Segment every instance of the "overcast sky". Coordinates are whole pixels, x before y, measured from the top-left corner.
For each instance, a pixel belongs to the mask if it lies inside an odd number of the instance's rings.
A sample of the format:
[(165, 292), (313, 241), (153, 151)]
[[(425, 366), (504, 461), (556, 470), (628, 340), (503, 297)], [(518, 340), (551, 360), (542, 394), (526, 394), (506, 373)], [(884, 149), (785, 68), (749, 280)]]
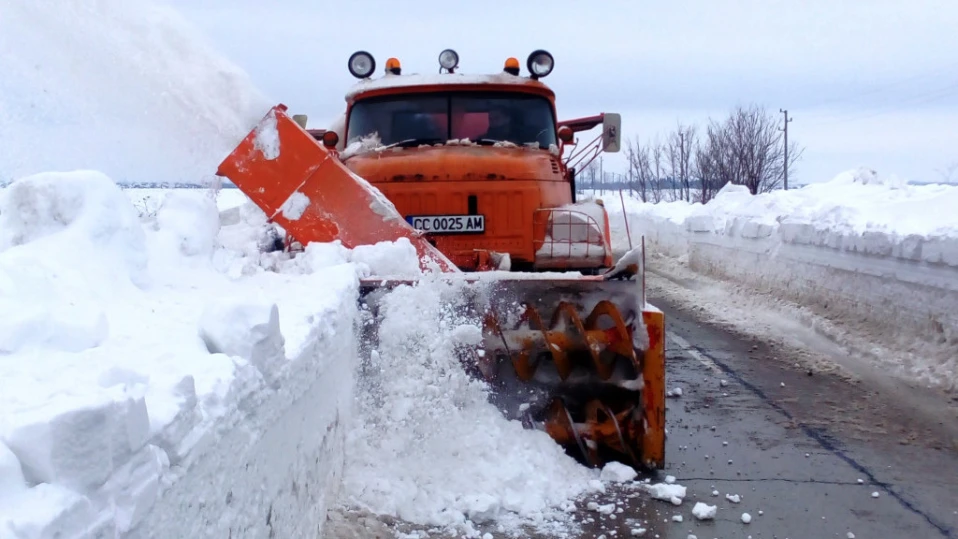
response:
[[(958, 161), (958, 5), (955, 0), (713, 0), (593, 2), (528, 2), (497, 0), (468, 2), (414, 0), (409, 2), (286, 0), (168, 0), (205, 32), (220, 51), (246, 70), (267, 96), (311, 117), (311, 123), (326, 124), (342, 111), (344, 91), (355, 81), (345, 68), (348, 55), (361, 48), (374, 54), (380, 74), (388, 56), (399, 57), (405, 72), (436, 73), (438, 52), (448, 47), (460, 53), (460, 72), (498, 72), (506, 56), (517, 56), (524, 65), (527, 54), (538, 47), (548, 49), (556, 58), (555, 72), (543, 81), (555, 89), (560, 116), (566, 118), (606, 111), (622, 113), (624, 136), (648, 138), (666, 134), (678, 121), (702, 125), (710, 117), (721, 118), (736, 104), (760, 103), (776, 113), (785, 107), (794, 118), (788, 135), (806, 148), (793, 180), (804, 183), (828, 180), (841, 171), (861, 165), (916, 181), (940, 181), (939, 171)], [(607, 171), (624, 169), (622, 154), (604, 158)]]

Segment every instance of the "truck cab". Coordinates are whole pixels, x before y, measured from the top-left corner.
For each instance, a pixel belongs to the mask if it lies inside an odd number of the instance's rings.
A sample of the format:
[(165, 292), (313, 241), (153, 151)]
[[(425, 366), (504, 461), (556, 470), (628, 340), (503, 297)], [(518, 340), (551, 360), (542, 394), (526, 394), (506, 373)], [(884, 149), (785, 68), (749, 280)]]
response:
[[(501, 73), (474, 75), (455, 73), (459, 57), (449, 49), (440, 55), (440, 74), (403, 74), (398, 59), (389, 58), (383, 77), (370, 79), (376, 63), (370, 54), (361, 51), (350, 57), (349, 68), (360, 81), (346, 94), (345, 120), (335, 130), (335, 141), (341, 163), (358, 176), (373, 184), (392, 202), (405, 219), (462, 270), (479, 270), (493, 262), (495, 269), (581, 271), (591, 273), (610, 266), (612, 257), (607, 214), (599, 202), (575, 202), (574, 170), (562, 155), (573, 143), (575, 128), (592, 127), (587, 123), (564, 125), (557, 120), (554, 92), (539, 80), (552, 71), (553, 59), (547, 51), (536, 51), (528, 57), (529, 77), (520, 76), (516, 58), (508, 58)], [(617, 151), (618, 115), (603, 115), (602, 147), (606, 151)]]

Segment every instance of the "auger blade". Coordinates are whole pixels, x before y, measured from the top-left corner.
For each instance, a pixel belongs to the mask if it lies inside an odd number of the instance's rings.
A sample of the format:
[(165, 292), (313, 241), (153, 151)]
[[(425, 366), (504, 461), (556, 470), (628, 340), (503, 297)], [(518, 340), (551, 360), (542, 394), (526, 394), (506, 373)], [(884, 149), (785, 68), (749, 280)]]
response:
[[(527, 426), (544, 430), (572, 454), (597, 467), (612, 459), (655, 470), (664, 466), (664, 330), (662, 313), (644, 303), (638, 282), (631, 280), (607, 280), (602, 277), (567, 277), (561, 274), (517, 274), (492, 272), (448, 278), (468, 282), (460, 307), (471, 312), (484, 329), (482, 350), (461, 358), (467, 369), (486, 380), (492, 389), (490, 398), (508, 418), (522, 421)], [(361, 286), (364, 297), (375, 304), (376, 296), (400, 284), (416, 284), (412, 281), (366, 280)]]

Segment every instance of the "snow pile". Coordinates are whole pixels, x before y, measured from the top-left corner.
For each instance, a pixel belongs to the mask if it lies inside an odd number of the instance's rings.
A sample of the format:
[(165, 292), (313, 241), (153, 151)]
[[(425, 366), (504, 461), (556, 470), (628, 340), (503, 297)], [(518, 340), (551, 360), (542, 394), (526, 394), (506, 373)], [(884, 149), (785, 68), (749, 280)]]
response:
[[(958, 294), (958, 190), (958, 185), (908, 185), (865, 168), (839, 174), (832, 181), (754, 196), (741, 186), (727, 185), (706, 205), (685, 203), (647, 204), (627, 198), (625, 210), (633, 237), (645, 234), (650, 252), (687, 260), (691, 269), (729, 279), (809, 307), (833, 321), (855, 325), (876, 341), (905, 357), (898, 360), (881, 353), (878, 359), (908, 378), (934, 386), (958, 388)], [(624, 251), (625, 224), (621, 204), (608, 204), (617, 251)]]
[(166, 4), (149, 0), (107, 0), (96, 2), (66, 0), (55, 2), (2, 2), (0, 22), (0, 110), (0, 184), (43, 171), (94, 168), (119, 181), (194, 182), (214, 175), (216, 166), (272, 105), (254, 88), (244, 73), (213, 50), (206, 40)]
[(142, 222), (130, 199), (109, 177), (95, 171), (26, 176), (0, 192), (0, 378), (5, 382), (0, 397), (0, 535), (17, 537), (93, 535), (153, 530), (184, 537), (241, 530), (258, 536), (270, 528), (281, 536), (298, 536), (321, 527), (329, 497), (334, 496), (342, 463), (343, 432), (357, 359), (354, 327), (358, 278), (367, 271), (330, 248), (315, 267), (260, 252), (254, 241), (263, 232), (256, 218), (222, 227), (213, 198), (172, 193)]
[(468, 374), (458, 360), (458, 351), (481, 341), (481, 320), (465, 314), (458, 304), (465, 295), (459, 282), (447, 283), (426, 279), (415, 287), (403, 286), (384, 296), (380, 305), (382, 321), (377, 338), (371, 338), (369, 360), (364, 366), (359, 414), (362, 425), (349, 433), (345, 486), (348, 502), (375, 513), (393, 515), (418, 525), (447, 527), (478, 537), (477, 525), (495, 521), (500, 530), (516, 531), (523, 524), (541, 528), (562, 527), (574, 498), (596, 486), (597, 474), (574, 462), (545, 432), (524, 429), (518, 421), (507, 421), (489, 401), (484, 385)]

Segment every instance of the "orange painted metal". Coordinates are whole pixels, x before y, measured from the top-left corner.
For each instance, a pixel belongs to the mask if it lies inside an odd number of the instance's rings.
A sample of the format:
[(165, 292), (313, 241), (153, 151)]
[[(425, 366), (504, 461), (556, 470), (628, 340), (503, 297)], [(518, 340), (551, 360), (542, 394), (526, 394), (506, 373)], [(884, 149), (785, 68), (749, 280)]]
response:
[(660, 311), (643, 310), (642, 314), (649, 338), (649, 345), (644, 353), (643, 368), (644, 387), (643, 392), (643, 410), (646, 426), (642, 446), (642, 459), (645, 466), (655, 469), (664, 468), (665, 454), (665, 379), (666, 357), (665, 342), (666, 338), (664, 314)]
[(423, 269), (435, 267), (444, 272), (455, 272), (459, 269), (407, 223), (391, 203), (365, 181), (351, 172), (310, 134), (286, 114), (287, 107), (281, 104), (270, 110), (264, 118), (219, 165), (217, 174), (231, 180), (265, 212), (268, 218), (283, 227), (290, 236), (304, 246), (311, 242), (331, 242), (338, 239), (348, 248), (385, 241), (409, 240), (416, 249)]

